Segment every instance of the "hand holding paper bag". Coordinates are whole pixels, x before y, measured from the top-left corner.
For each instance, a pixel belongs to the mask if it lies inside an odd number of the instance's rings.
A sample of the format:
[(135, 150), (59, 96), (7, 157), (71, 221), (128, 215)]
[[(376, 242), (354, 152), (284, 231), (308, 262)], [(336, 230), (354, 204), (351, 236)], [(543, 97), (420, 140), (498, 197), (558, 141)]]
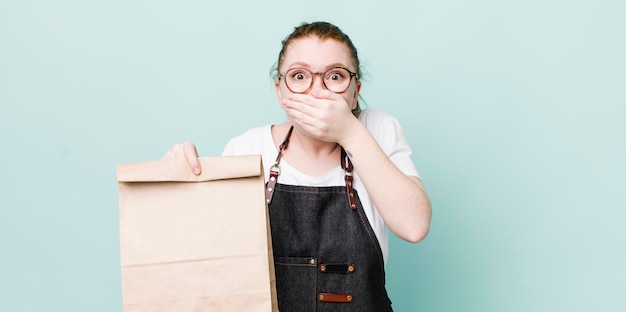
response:
[(117, 174), (119, 185), (121, 273), (124, 311), (277, 311), (274, 272), (267, 207), (265, 200), (263, 170), (260, 156), (200, 157), (201, 175), (193, 175), (185, 158), (118, 165)]

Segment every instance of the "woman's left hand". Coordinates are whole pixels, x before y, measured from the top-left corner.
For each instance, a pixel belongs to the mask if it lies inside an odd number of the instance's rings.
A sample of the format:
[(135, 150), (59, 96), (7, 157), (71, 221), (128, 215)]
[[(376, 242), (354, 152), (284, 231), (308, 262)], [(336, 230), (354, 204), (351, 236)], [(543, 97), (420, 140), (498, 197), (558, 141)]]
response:
[(311, 136), (323, 141), (341, 143), (348, 133), (350, 133), (350, 126), (352, 122), (358, 122), (352, 113), (350, 107), (342, 95), (331, 92), (327, 90), (323, 90), (315, 93), (303, 94), (291, 94), (281, 99), (280, 103), (293, 125)]

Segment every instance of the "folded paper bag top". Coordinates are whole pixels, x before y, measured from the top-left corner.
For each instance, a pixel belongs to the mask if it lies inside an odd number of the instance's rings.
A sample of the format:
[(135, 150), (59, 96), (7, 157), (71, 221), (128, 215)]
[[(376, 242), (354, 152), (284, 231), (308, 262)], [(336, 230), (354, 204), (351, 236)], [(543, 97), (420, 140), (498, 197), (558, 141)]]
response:
[(197, 176), (193, 174), (186, 160), (163, 160), (117, 165), (117, 176), (119, 184), (120, 231), (120, 249), (123, 311), (277, 311), (276, 292), (271, 240), (265, 195), (263, 168), (260, 155), (240, 156), (201, 157), (202, 174)]
[(192, 182), (197, 182), (257, 176), (263, 174), (263, 169), (259, 154), (239, 156), (203, 157), (199, 158), (202, 171), (200, 175), (194, 175), (186, 160), (180, 159), (173, 159), (161, 160), (137, 163), (121, 164), (117, 165), (117, 178), (118, 182), (157, 182), (161, 181)]

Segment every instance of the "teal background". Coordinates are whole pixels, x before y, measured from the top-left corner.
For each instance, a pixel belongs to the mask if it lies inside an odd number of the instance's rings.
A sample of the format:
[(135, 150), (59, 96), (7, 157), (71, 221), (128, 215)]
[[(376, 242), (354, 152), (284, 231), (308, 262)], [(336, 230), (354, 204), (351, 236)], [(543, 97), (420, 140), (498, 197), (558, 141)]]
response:
[(300, 22), (318, 20), (334, 22), (352, 37), (367, 73), (362, 90), (368, 106), (395, 114), (405, 126), (418, 166), (433, 203), (432, 230), (425, 241), (414, 245), (392, 238), (387, 284), (396, 311), (626, 311), (626, 203), (623, 189), (626, 184), (625, 118), (626, 114), (625, 1), (498, 1), (494, 0), (388, 1), (157, 1), (0, 0), (0, 282), (0, 311), (121, 311), (115, 164), (157, 159), (175, 143), (187, 140), (197, 143), (201, 155), (218, 155), (228, 139), (248, 128), (286, 120), (277, 103), (269, 73), (279, 51), (281, 40)]

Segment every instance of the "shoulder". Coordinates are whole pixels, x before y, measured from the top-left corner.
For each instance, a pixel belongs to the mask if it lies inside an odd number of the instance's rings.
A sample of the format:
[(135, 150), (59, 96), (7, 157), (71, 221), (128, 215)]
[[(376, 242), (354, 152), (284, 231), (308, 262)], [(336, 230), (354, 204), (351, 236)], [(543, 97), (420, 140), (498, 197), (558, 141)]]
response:
[(271, 125), (265, 125), (263, 126), (255, 127), (247, 130), (240, 134), (232, 138), (231, 140), (241, 140), (258, 139), (258, 138), (263, 136), (264, 135), (269, 131), (270, 131)]
[(358, 117), (361, 122), (374, 122), (381, 121), (389, 119), (396, 119), (393, 116), (381, 110), (368, 108), (369, 109), (365, 109), (360, 112)]
[(368, 109), (361, 112), (359, 119), (369, 131), (380, 147), (393, 163), (403, 172), (407, 175), (420, 177), (411, 159), (412, 151), (403, 128), (397, 118), (384, 112), (377, 110)]
[(379, 142), (390, 137), (395, 137), (400, 134), (403, 135), (403, 130), (397, 118), (383, 111), (375, 109), (366, 109), (360, 112), (358, 119), (368, 130), (374, 137)]
[(268, 145), (272, 146), (271, 125), (263, 126), (252, 128), (230, 139), (223, 151), (222, 155), (231, 155), (252, 154), (261, 153)]

